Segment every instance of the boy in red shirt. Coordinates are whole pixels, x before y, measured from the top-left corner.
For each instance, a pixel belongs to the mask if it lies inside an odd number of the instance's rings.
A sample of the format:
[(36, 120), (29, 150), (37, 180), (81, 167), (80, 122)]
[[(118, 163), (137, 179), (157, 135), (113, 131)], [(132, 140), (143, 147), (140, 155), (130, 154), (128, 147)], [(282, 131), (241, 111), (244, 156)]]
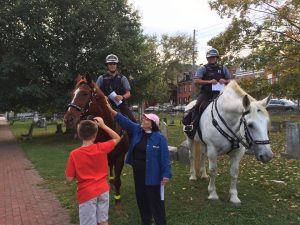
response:
[[(77, 197), (79, 204), (79, 211), (80, 225), (108, 225), (109, 194), (109, 186), (107, 181), (108, 171), (108, 167), (107, 154), (114, 149), (115, 145), (120, 141), (120, 136), (110, 128), (105, 125), (101, 117), (95, 117), (94, 121), (88, 120), (81, 121), (78, 126), (77, 131), (80, 138), (83, 142), (82, 146), (72, 151), (69, 156), (66, 171), (66, 179), (69, 181), (77, 180)], [(98, 127), (108, 133), (112, 139), (105, 142), (99, 142), (94, 144), (98, 131)]]

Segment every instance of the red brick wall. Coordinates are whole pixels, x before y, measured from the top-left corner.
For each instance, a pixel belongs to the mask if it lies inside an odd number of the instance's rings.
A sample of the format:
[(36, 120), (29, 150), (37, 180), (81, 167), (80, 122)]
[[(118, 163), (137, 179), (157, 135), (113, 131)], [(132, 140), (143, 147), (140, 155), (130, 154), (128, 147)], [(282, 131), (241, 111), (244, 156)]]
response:
[(186, 104), (192, 100), (192, 81), (189, 81), (181, 83), (178, 84), (177, 99), (177, 104)]

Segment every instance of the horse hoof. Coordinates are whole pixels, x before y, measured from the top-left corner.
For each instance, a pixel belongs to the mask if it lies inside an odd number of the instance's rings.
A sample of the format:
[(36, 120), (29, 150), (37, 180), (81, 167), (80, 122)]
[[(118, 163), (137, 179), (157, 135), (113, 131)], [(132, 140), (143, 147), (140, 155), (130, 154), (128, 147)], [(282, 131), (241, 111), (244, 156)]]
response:
[(240, 200), (237, 196), (238, 195), (233, 195), (232, 197), (231, 195), (230, 201), (232, 204), (232, 205), (236, 206), (240, 206), (241, 205), (241, 201)]
[(241, 206), (241, 202), (231, 202), (232, 206), (235, 207), (240, 207)]
[(219, 197), (217, 196), (209, 196), (208, 199), (209, 200), (213, 202), (220, 200), (219, 199)]
[(189, 180), (192, 181), (196, 181), (198, 179), (194, 176), (190, 176)]
[(214, 198), (212, 199), (208, 198), (209, 202), (209, 204), (214, 205), (219, 203), (220, 202), (218, 198)]
[(208, 180), (209, 177), (207, 175), (203, 175), (199, 178), (206, 180)]

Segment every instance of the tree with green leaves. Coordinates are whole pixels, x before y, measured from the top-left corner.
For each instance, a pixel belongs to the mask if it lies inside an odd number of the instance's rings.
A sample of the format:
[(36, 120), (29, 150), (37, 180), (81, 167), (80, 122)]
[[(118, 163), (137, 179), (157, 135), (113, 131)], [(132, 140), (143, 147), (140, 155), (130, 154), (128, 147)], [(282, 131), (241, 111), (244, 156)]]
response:
[(192, 69), (191, 63), (192, 59), (193, 51), (193, 42), (192, 37), (185, 34), (177, 34), (172, 36), (166, 35), (162, 35), (160, 42), (161, 56), (162, 65), (164, 69), (163, 71), (163, 75), (166, 81), (166, 82), (174, 84), (175, 83), (182, 78), (184, 72), (189, 71)]
[(138, 13), (132, 9), (125, 0), (108, 1), (104, 0), (69, 0), (65, 1), (55, 0), (26, 0), (22, 1), (16, 0), (2, 0), (0, 11), (0, 48), (1, 52), (0, 65), (0, 110), (19, 110), (23, 108), (29, 108), (33, 110), (48, 111), (63, 111), (66, 103), (69, 99), (69, 94), (74, 85), (74, 80), (78, 73), (89, 72), (95, 79), (104, 69), (104, 60), (106, 55), (110, 53), (117, 53), (121, 60), (121, 68), (126, 70), (128, 77), (138, 77), (141, 70), (141, 65), (139, 56), (144, 49), (145, 38), (142, 34)]
[[(209, 44), (219, 49), (224, 56), (223, 60), (227, 61), (231, 65), (236, 63), (240, 64), (243, 68), (255, 69), (266, 68), (278, 77), (278, 82), (283, 82), (281, 88), (288, 80), (292, 80), (287, 87), (290, 90), (286, 92), (289, 97), (298, 95), (295, 91), (297, 82), (292, 81), (295, 76), (300, 79), (299, 73), (300, 56), (300, 2), (297, 0), (286, 0), (282, 1), (272, 0), (252, 0), (246, 1), (224, 0), (210, 0), (209, 3), (212, 9), (217, 11), (221, 17), (232, 17), (232, 22), (225, 31), (209, 41)], [(239, 53), (246, 50), (249, 54), (245, 57)]]
[(241, 87), (250, 95), (255, 98), (259, 100), (269, 95), (271, 91), (271, 86), (267, 79), (266, 79), (263, 77), (246, 77), (244, 78), (243, 78), (238, 82)]
[[(131, 81), (132, 86), (134, 87), (132, 91), (134, 93), (132, 99), (136, 100), (136, 95), (142, 100), (152, 100), (154, 99), (159, 102), (170, 102), (170, 87), (177, 84), (177, 81), (181, 79), (184, 72), (192, 70), (192, 65), (188, 64), (192, 58), (192, 38), (185, 34), (177, 34), (172, 36), (165, 34), (159, 38), (156, 36), (147, 36), (145, 42), (144, 51), (141, 51), (140, 60), (143, 64), (143, 69), (138, 77)], [(141, 84), (146, 83), (146, 87)]]

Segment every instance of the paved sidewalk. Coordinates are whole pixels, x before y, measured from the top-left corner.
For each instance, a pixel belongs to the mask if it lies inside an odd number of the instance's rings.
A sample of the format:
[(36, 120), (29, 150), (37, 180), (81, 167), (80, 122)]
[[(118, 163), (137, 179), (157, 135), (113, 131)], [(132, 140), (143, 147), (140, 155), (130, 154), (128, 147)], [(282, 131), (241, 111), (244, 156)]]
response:
[(62, 208), (58, 200), (52, 192), (39, 186), (43, 181), (36, 170), (32, 169), (33, 167), (29, 160), (27, 160), (21, 148), (12, 134), (6, 121), (2, 118), (0, 121), (0, 225), (71, 225), (69, 216), (67, 210)]

